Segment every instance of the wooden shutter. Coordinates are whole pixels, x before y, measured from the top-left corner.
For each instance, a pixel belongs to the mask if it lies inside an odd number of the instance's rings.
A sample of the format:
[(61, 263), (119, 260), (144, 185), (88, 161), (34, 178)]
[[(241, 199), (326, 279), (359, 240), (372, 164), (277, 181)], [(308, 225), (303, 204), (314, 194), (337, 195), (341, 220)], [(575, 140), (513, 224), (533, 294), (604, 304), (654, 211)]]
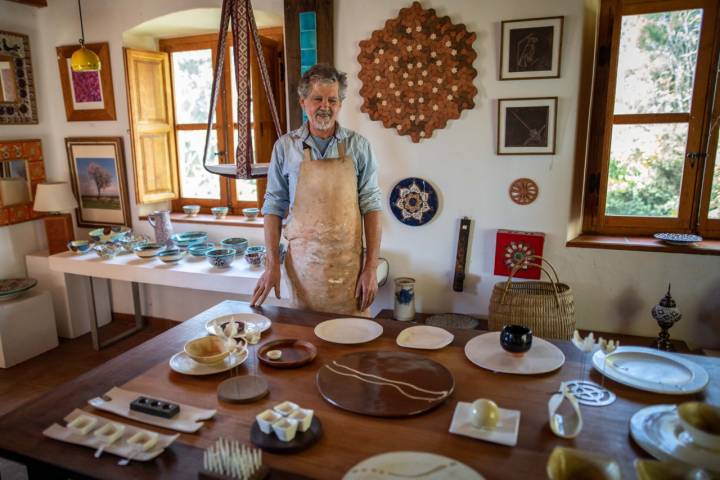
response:
[(171, 82), (169, 54), (165, 52), (155, 52), (129, 49), (124, 49), (129, 112), (136, 197), (138, 204), (154, 203), (178, 198), (179, 194)]

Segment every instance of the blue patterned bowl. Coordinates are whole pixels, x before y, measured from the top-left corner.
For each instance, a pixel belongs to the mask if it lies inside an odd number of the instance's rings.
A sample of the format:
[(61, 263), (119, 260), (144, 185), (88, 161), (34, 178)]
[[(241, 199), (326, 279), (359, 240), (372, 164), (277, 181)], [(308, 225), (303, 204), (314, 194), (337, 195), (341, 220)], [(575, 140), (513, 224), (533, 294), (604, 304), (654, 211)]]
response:
[(208, 236), (207, 232), (197, 231), (192, 231), (190, 232), (186, 232), (173, 234), (170, 238), (178, 247), (186, 249), (191, 246), (196, 244), (201, 243), (207, 242)]
[(244, 254), (248, 246), (248, 240), (244, 238), (238, 237), (230, 237), (222, 240), (220, 245), (224, 248), (232, 248), (236, 250), (236, 254), (240, 256)]
[(262, 246), (251, 246), (253, 247), (248, 247), (245, 251), (245, 255), (252, 254), (261, 253), (265, 254), (266, 252), (266, 247)]
[(215, 245), (211, 242), (207, 242), (205, 243), (193, 244), (188, 248), (188, 252), (195, 257), (205, 257), (206, 253), (211, 250), (215, 248)]
[(185, 205), (181, 208), (183, 208), (184, 213), (188, 216), (192, 217), (198, 214), (200, 210), (200, 205)]
[(211, 207), (211, 212), (215, 217), (217, 219), (221, 219), (225, 217), (228, 213), (230, 208), (226, 207), (213, 207), (212, 209)]
[(112, 243), (101, 243), (101, 244), (94, 246), (93, 249), (97, 254), (100, 257), (104, 260), (112, 259), (123, 249), (119, 245)]
[(218, 249), (212, 249), (206, 252), (206, 257), (211, 265), (218, 268), (227, 268), (231, 265), (235, 258), (236, 252), (235, 248), (220, 248)]
[(138, 245), (133, 248), (136, 255), (140, 258), (149, 258), (154, 257), (164, 250), (165, 246), (161, 244), (153, 243), (147, 243), (145, 244)]
[(93, 247), (93, 243), (86, 240), (75, 240), (68, 242), (67, 246), (69, 250), (76, 254), (83, 254), (88, 252)]
[(161, 261), (168, 264), (172, 264), (177, 263), (184, 258), (187, 253), (187, 250), (177, 249), (167, 249), (158, 253), (157, 256)]
[(113, 227), (105, 227), (96, 229), (89, 232), (89, 236), (90, 236), (92, 240), (98, 243), (105, 243), (118, 241), (122, 237), (126, 235), (130, 232), (130, 228), (126, 226), (115, 226)]
[(242, 210), (243, 214), (247, 219), (249, 221), (253, 221), (258, 217), (259, 213), (260, 212), (258, 208), (243, 208)]
[(255, 252), (246, 252), (245, 257), (246, 260), (251, 267), (260, 267), (263, 263), (265, 256), (265, 251), (257, 251)]

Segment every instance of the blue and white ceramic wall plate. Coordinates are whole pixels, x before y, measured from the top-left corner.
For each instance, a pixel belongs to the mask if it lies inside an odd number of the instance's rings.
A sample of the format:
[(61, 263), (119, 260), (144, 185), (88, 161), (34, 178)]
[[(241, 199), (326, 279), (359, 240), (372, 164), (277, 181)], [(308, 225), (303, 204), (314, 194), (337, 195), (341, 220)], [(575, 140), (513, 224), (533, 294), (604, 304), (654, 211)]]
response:
[(10, 300), (18, 297), (37, 285), (37, 280), (30, 278), (12, 278), (10, 279), (4, 279), (0, 280), (0, 301)]
[(692, 234), (670, 233), (656, 233), (653, 237), (671, 245), (690, 245), (701, 241), (704, 239), (700, 236)]
[(399, 181), (392, 190), (390, 196), (390, 206), (393, 213), (398, 220), (407, 225), (414, 226), (420, 226), (426, 224), (434, 217), (437, 212), (439, 204), (438, 197), (434, 189), (429, 182), (420, 178), (410, 177)]

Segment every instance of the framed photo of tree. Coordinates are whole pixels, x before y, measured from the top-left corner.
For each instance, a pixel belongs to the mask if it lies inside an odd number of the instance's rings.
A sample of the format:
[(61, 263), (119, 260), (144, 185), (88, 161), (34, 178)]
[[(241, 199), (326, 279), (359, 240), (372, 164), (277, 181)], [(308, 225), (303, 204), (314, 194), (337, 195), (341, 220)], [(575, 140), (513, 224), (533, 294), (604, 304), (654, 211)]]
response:
[(553, 17), (503, 21), (501, 28), (501, 51), (500, 80), (551, 78), (556, 78), (560, 77), (563, 17)]
[(557, 97), (546, 97), (542, 98), (530, 98), (498, 99), (497, 155), (539, 155), (555, 153), (555, 141), (557, 102)]
[(71, 176), (71, 183), (79, 205), (76, 216), (78, 226), (87, 228), (112, 225), (130, 225), (131, 221), (122, 137), (77, 137), (75, 138), (66, 138), (66, 146)]

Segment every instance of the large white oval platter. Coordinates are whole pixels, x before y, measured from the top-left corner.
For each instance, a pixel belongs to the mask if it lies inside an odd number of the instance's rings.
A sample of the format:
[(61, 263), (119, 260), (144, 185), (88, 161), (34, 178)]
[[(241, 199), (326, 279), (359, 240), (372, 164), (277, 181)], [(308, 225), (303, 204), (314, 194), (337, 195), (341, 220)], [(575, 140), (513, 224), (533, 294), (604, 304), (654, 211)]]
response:
[(325, 321), (317, 325), (314, 330), (315, 335), (323, 340), (334, 343), (345, 344), (356, 344), (368, 342), (373, 340), (381, 335), (383, 331), (382, 325), (374, 321), (360, 318), (339, 318)]
[(549, 372), (559, 368), (565, 363), (565, 356), (559, 348), (544, 339), (533, 337), (531, 349), (522, 356), (517, 356), (503, 350), (500, 344), (500, 332), (491, 332), (474, 337), (465, 344), (465, 355), (472, 362), (481, 367), (495, 372), (526, 375), (540, 374)]
[(463, 463), (447, 457), (431, 453), (406, 451), (404, 452), (393, 452), (377, 455), (364, 460), (353, 467), (344, 475), (343, 480), (365, 480), (415, 478), (426, 480), (484, 480), (483, 476)]
[(453, 342), (454, 335), (444, 329), (433, 326), (420, 325), (407, 328), (401, 331), (396, 338), (396, 342), (399, 346), (407, 348), (432, 350), (441, 349)]
[(242, 364), (247, 358), (247, 349), (239, 353), (232, 353), (226, 357), (223, 361), (216, 364), (202, 364), (195, 361), (187, 355), (184, 351), (176, 354), (170, 359), (169, 364), (172, 370), (182, 374), (198, 376), (205, 375), (210, 375), (227, 371)]
[(619, 348), (607, 356), (599, 349), (593, 356), (593, 366), (607, 377), (622, 384), (651, 392), (667, 394), (688, 394), (700, 391), (708, 384), (709, 377), (706, 371), (695, 363), (679, 355), (644, 347), (636, 347), (628, 346)]

